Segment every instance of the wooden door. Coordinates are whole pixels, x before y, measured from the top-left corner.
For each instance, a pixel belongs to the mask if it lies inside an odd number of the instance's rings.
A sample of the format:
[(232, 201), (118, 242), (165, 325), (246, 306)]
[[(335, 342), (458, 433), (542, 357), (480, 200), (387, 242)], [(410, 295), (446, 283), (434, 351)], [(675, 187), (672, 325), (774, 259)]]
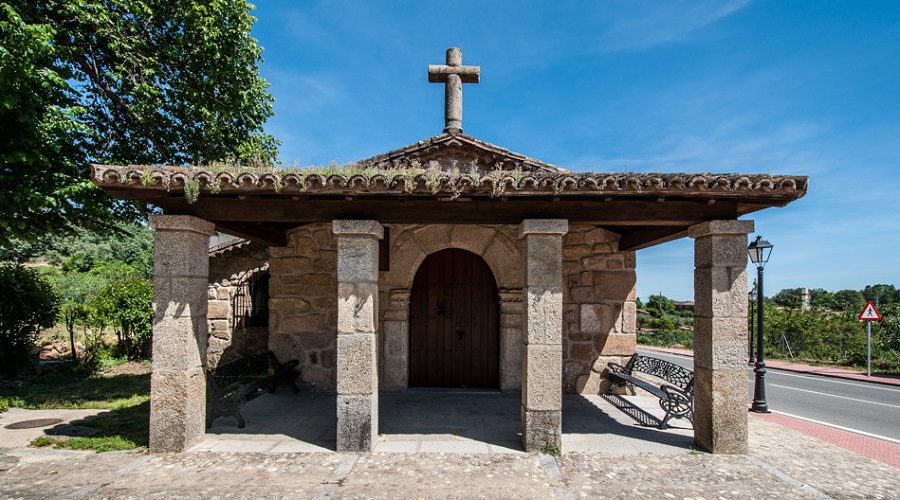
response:
[(499, 386), (498, 290), (492, 272), (481, 257), (465, 250), (447, 249), (428, 256), (421, 265), (415, 277), (410, 300), (410, 359), (409, 378), (411, 387), (495, 388)]

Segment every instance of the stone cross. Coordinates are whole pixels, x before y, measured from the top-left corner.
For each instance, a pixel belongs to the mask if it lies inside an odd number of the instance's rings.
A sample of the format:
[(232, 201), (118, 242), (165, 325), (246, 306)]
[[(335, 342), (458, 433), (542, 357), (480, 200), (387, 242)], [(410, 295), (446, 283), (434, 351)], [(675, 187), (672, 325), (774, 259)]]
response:
[(428, 78), (430, 83), (445, 83), (445, 127), (443, 132), (454, 135), (462, 132), (461, 120), (462, 116), (462, 83), (478, 83), (480, 79), (480, 66), (462, 66), (462, 54), (460, 48), (449, 48), (446, 53), (446, 65), (428, 65)]

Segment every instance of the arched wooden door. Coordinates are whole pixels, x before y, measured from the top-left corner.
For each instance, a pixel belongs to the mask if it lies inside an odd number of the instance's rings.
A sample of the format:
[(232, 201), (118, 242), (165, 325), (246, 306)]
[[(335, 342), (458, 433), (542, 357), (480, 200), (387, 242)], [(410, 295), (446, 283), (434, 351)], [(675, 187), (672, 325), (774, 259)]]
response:
[(410, 387), (497, 388), (499, 384), (498, 292), (496, 282), (490, 269), (481, 257), (465, 250), (447, 249), (428, 255), (415, 275), (410, 301), (410, 354), (409, 381)]

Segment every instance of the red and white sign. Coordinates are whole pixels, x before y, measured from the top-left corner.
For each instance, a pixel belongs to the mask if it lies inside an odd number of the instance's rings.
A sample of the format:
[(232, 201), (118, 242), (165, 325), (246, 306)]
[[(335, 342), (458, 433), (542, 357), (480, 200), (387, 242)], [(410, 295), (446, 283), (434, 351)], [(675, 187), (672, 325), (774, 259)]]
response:
[(872, 301), (868, 301), (866, 305), (863, 310), (859, 316), (859, 320), (864, 321), (878, 321), (882, 320), (882, 317), (876, 308)]

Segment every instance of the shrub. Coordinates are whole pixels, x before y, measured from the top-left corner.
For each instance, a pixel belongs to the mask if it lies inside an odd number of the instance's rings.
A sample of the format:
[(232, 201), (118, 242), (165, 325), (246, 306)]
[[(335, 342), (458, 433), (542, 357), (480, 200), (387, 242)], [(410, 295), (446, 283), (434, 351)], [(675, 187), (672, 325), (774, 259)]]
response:
[(98, 314), (104, 318), (106, 323), (113, 326), (118, 342), (117, 350), (119, 355), (132, 359), (145, 359), (150, 357), (151, 337), (151, 331), (153, 318), (152, 301), (152, 281), (135, 276), (108, 282), (97, 294), (94, 299), (94, 307)]
[(51, 285), (34, 270), (14, 264), (0, 264), (0, 372), (11, 376), (28, 364), (33, 353), (37, 336), (41, 329), (53, 326), (57, 316), (59, 305), (59, 300)]

